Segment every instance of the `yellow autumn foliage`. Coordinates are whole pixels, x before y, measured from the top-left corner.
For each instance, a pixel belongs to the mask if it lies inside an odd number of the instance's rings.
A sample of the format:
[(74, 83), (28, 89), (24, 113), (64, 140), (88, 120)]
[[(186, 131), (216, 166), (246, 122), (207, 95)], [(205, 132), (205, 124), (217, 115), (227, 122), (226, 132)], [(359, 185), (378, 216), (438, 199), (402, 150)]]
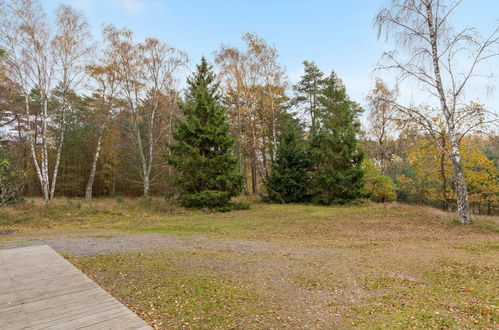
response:
[[(456, 198), (452, 183), (453, 177), (452, 165), (447, 155), (440, 149), (435, 144), (431, 139), (420, 139), (412, 146), (408, 152), (408, 160), (414, 175), (409, 176), (404, 174), (397, 176), (397, 181), (401, 188), (413, 194), (417, 194), (421, 197), (428, 201), (444, 201), (444, 199), (454, 199)], [(492, 161), (480, 150), (479, 145), (484, 141), (478, 137), (469, 137), (462, 140), (461, 147), (461, 156), (464, 169), (465, 179), (468, 186), (470, 201), (487, 202), (496, 203), (499, 199), (499, 172)]]

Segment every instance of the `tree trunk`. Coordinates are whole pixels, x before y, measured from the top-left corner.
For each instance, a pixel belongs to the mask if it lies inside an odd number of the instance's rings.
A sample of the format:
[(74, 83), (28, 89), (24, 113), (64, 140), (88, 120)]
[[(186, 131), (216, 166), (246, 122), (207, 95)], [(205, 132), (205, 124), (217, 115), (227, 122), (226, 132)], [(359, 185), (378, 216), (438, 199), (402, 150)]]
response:
[(47, 138), (47, 132), (48, 108), (47, 102), (48, 102), (46, 98), (44, 98), (42, 108), (42, 129), (41, 133), (42, 137), (41, 136), (42, 141), (41, 146), (41, 170), (42, 182), (41, 182), (44, 201), (47, 202), (50, 200), (50, 187), (49, 176), (48, 161)]
[[(434, 25), (433, 16), (433, 4), (429, 1), (426, 5), (427, 17), (427, 22), (429, 31), (432, 53), (433, 67), (435, 75), (436, 87), (439, 95), (441, 106), (441, 111), (443, 112), (448, 130), (451, 149), (450, 156), (453, 169), (454, 184), (457, 196), (457, 206), (461, 224), (470, 224), (472, 221), (469, 211), (469, 204), (467, 186), (464, 178), (464, 174), (459, 149), (459, 144), (455, 128), (455, 121), (453, 111), (449, 109), (441, 75), (438, 48), (437, 32)], [(451, 106), (455, 107), (455, 103)]]
[(60, 163), (64, 138), (64, 131), (62, 131), (61, 134), (60, 140), (57, 147), (56, 160), (54, 166), (53, 172), (52, 183), (50, 189), (50, 199), (52, 199), (53, 198), (55, 194), (55, 190)]
[[(243, 155), (241, 150), (240, 155), (240, 170), (244, 175), (244, 193), (245, 195), (249, 195), (249, 188), (247, 176), (247, 158), (246, 160), (244, 153)], [(242, 149), (243, 148), (239, 149), (242, 150)]]
[(251, 124), (251, 133), (252, 131), (251, 139), (252, 143), (251, 148), (251, 165), (252, 187), (252, 193), (256, 195), (257, 193), (258, 195), (257, 180), (258, 172), (257, 167), (258, 165), (257, 148), (258, 150), (256, 141), (257, 139), (257, 135), (255, 129), (255, 123)]
[[(445, 170), (445, 158), (446, 154), (442, 151), (440, 159), (440, 172), (442, 180), (442, 191), (443, 207), (444, 211), (448, 212), (449, 210), (449, 205), (447, 193), (447, 182)], [(443, 132), (442, 135), (442, 146), (445, 150), (446, 147), (445, 132)]]
[[(316, 99), (315, 94), (310, 94), (309, 98), (310, 106), (310, 110), (309, 108), (310, 114), (311, 123), (310, 132), (310, 136), (312, 136), (315, 134), (316, 122), (315, 116), (316, 108)], [(314, 84), (317, 84), (316, 80), (315, 82), (314, 80)]]
[(447, 184), (446, 179), (444, 162), (445, 160), (445, 155), (442, 151), (440, 162), (440, 170), (442, 181), (442, 194), (443, 206), (443, 210), (447, 212), (449, 211), (448, 199), (447, 194)]
[[(150, 177), (152, 165), (152, 159), (148, 159), (150, 160), (145, 164), (146, 166), (143, 171), (143, 197), (146, 202), (148, 202), (150, 197), (149, 193), (150, 189)], [(150, 150), (152, 153), (152, 146)]]
[[(277, 146), (277, 137), (276, 120), (274, 100), (273, 93), (272, 93), (270, 85), (269, 86), (269, 92), (271, 99), (271, 117), (272, 143), (269, 150), (270, 152), (270, 157), (272, 162), (274, 162), (274, 151)], [(265, 168), (266, 173), (267, 172), (267, 168)]]
[(142, 140), (142, 136), (140, 130), (137, 116), (138, 115), (134, 107), (132, 107), (133, 111), (132, 114), (134, 118), (134, 127), (135, 137), (137, 145), (137, 150), (139, 154), (141, 165), (141, 173), (143, 184), (143, 189), (144, 193), (143, 198), (147, 201), (149, 197), (148, 192), (149, 194), (149, 183), (148, 164), (144, 150)]
[(236, 149), (239, 156), (239, 171), (244, 174), (244, 194), (249, 196), (249, 190), (247, 176), (247, 160), (245, 154), (244, 146), (242, 141), (242, 131), (243, 133), (241, 118), (241, 109), (238, 100), (236, 105), (237, 113), (237, 130), (238, 130), (236, 142)]
[(93, 190), (93, 185), (95, 178), (97, 164), (100, 156), (101, 147), (104, 129), (104, 125), (101, 125), (98, 138), (96, 147), (92, 163), (91, 170), (87, 183), (86, 187), (85, 196), (86, 199), (90, 199), (92, 198)]
[[(143, 188), (143, 197), (145, 201), (148, 201), (149, 199), (150, 181), (150, 174), (147, 168), (143, 168), (142, 174)], [(144, 164), (144, 166), (147, 166), (147, 164)]]
[(53, 198), (55, 194), (55, 190), (57, 179), (60, 163), (64, 141), (65, 135), (65, 115), (67, 103), (64, 99), (63, 104), (61, 118), (61, 123), (59, 128), (60, 130), (60, 137), (59, 142), (57, 146), (56, 158), (53, 171), (52, 182), (50, 189), (50, 199), (52, 199)]
[(452, 129), (450, 133), (451, 153), (451, 159), (453, 167), (454, 183), (457, 195), (457, 207), (460, 218), (460, 222), (464, 224), (471, 224), (472, 222), (469, 209), (469, 202), (467, 186), (465, 180), (457, 138), (454, 131)]
[[(264, 136), (263, 138), (262, 155), (262, 164), (264, 168), (265, 177), (268, 177), (267, 158), (267, 150), (266, 146), (267, 144), (267, 140)], [(272, 158), (271, 161), (273, 162)]]
[(143, 180), (143, 197), (146, 202), (149, 201), (149, 198), (150, 182), (148, 174)]
[(144, 197), (147, 202), (149, 200), (150, 180), (150, 176), (152, 171), (152, 167), (154, 155), (154, 144), (155, 146), (154, 131), (155, 125), (156, 113), (158, 106), (157, 100), (152, 111), (150, 119), (149, 128), (148, 155), (147, 160), (148, 160), (146, 169), (144, 177)]
[(244, 195), (248, 196), (249, 194), (249, 190), (247, 176), (245, 172), (244, 179)]
[(258, 195), (257, 180), (257, 166), (256, 155), (254, 151), (253, 153), (253, 157), (251, 167), (252, 188), (252, 193), (256, 195), (257, 193)]
[(32, 158), (35, 168), (42, 190), (43, 197), (46, 202), (49, 196), (45, 193), (49, 191), (44, 190), (44, 178), (36, 155), (35, 144), (35, 137), (31, 134), (34, 134), (30, 131), (34, 128), (31, 127), (31, 115), (30, 110), (29, 99), (28, 94), (25, 94), (25, 109), (27, 118), (28, 126), (28, 132), (27, 132), (29, 144), (30, 149)]

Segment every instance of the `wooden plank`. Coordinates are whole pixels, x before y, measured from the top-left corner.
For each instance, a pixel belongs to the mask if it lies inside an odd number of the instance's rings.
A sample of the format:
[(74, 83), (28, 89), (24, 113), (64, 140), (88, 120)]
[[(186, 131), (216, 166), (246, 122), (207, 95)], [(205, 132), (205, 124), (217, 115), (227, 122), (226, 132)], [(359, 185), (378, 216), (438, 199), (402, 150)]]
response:
[(44, 245), (21, 248), (0, 250), (0, 329), (12, 330), (17, 329), (127, 329), (133, 330), (140, 329), (152, 329), (141, 319), (72, 265), (48, 246)]

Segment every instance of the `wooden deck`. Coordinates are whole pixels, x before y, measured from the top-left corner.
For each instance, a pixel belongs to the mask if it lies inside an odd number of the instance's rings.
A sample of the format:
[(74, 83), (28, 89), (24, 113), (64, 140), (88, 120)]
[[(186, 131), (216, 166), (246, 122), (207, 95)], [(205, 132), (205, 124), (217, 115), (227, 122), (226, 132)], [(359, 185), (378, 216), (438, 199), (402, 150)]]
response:
[(105, 291), (47, 245), (21, 248), (0, 250), (0, 329), (129, 329), (152, 329), (145, 322)]

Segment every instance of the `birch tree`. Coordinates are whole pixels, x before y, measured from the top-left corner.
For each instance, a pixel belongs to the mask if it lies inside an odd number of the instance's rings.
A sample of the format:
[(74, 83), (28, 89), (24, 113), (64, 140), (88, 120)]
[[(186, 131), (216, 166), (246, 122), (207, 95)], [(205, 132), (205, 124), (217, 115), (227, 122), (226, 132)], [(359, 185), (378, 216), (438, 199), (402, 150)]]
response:
[(375, 151), (373, 155), (381, 171), (381, 174), (386, 175), (387, 171), (388, 163), (391, 159), (394, 152), (394, 144), (389, 142), (397, 126), (397, 119), (396, 121), (397, 110), (394, 104), (396, 97), (395, 92), (390, 90), (382, 80), (377, 79), (373, 89), (366, 99), (370, 109), (369, 116), (370, 125), (369, 130), (370, 135), (375, 139), (376, 145)]
[[(285, 121), (287, 97), (285, 93), (287, 86), (287, 80), (284, 68), (278, 63), (278, 53), (275, 47), (268, 44), (261, 38), (254, 34), (247, 33), (243, 36), (247, 49), (243, 51), (233, 47), (222, 46), (216, 55), (216, 62), (220, 68), (220, 77), (222, 81), (222, 88), (227, 96), (225, 100), (229, 108), (228, 114), (232, 123), (233, 133), (237, 137), (236, 148), (242, 157), (241, 162), (241, 170), (245, 171), (248, 166), (251, 172), (251, 187), (254, 194), (258, 193), (258, 179), (268, 174), (268, 159), (273, 160), (277, 136)], [(245, 192), (249, 190), (246, 183)]]
[(59, 91), (58, 96), (60, 105), (56, 115), (58, 124), (56, 129), (58, 133), (56, 144), (56, 154), (55, 163), (53, 168), (52, 181), (50, 189), (50, 198), (54, 197), (64, 140), (65, 132), (66, 117), (72, 106), (69, 100), (69, 94), (78, 88), (85, 76), (85, 68), (88, 62), (92, 47), (90, 43), (91, 37), (85, 17), (79, 12), (68, 6), (61, 5), (57, 10), (56, 15), (57, 29), (56, 34), (51, 43), (52, 53), (56, 67), (55, 78), (58, 84)]
[[(460, 222), (467, 225), (472, 222), (469, 209), (468, 189), (465, 180), (459, 146), (463, 135), (479, 128), (488, 122), (486, 111), (483, 107), (467, 103), (465, 92), (470, 83), (482, 75), (479, 67), (499, 54), (497, 47), (499, 36), (499, 26), (488, 36), (483, 38), (475, 28), (466, 28), (456, 32), (451, 22), (452, 14), (463, 0), (451, 2), (442, 0), (393, 0), (390, 7), (379, 11), (374, 24), (378, 31), (378, 36), (383, 35), (387, 38), (393, 38), (401, 52), (393, 51), (384, 53), (377, 70), (390, 70), (396, 73), (398, 85), (408, 82), (421, 86), (427, 93), (429, 102), (433, 99), (440, 107), (436, 109), (428, 105), (416, 106), (412, 104), (406, 105), (394, 103), (400, 114), (418, 123), (420, 127), (433, 137), (434, 141), (451, 160)], [(435, 116), (443, 121), (449, 137), (450, 150), (441, 146), (438, 137), (439, 129), (433, 125)]]
[(284, 92), (288, 86), (287, 79), (284, 68), (279, 64), (279, 54), (276, 48), (268, 44), (263, 38), (251, 33), (248, 33), (243, 36), (243, 40), (247, 43), (249, 56), (252, 60), (255, 69), (259, 76), (260, 104), (268, 133), (269, 142), (263, 144), (268, 147), (268, 151), (272, 162), (274, 159), (274, 150), (277, 145), (278, 123), (280, 114), (283, 110), (283, 104), (285, 100)]
[(166, 43), (153, 38), (149, 38), (139, 44), (133, 40), (133, 32), (127, 29), (120, 30), (113, 26), (108, 26), (105, 31), (106, 36), (111, 45), (116, 61), (116, 67), (120, 97), (124, 99), (131, 121), (131, 133), (134, 146), (139, 163), (138, 169), (142, 180), (144, 198), (148, 201), (151, 182), (156, 178), (151, 175), (154, 161), (156, 157), (157, 145), (162, 135), (161, 129), (158, 124), (160, 112), (164, 111), (161, 100), (164, 95), (168, 95), (175, 86), (177, 72), (188, 63), (188, 58), (186, 54)]
[[(2, 46), (6, 51), (6, 55), (3, 60), (7, 75), (21, 88), (24, 101), (25, 113), (27, 124), (27, 134), (31, 155), (40, 184), (44, 200), (48, 201), (50, 197), (50, 189), (48, 155), (48, 146), (49, 140), (48, 127), (49, 123), (48, 102), (53, 87), (54, 63), (50, 48), (51, 36), (47, 18), (38, 2), (27, 0), (14, 0), (9, 3), (1, 1), (0, 39)], [(40, 105), (40, 111), (35, 116), (32, 101), (33, 92), (37, 94)]]
[(6, 74), (5, 69), (3, 66), (2, 58), (5, 56), (5, 51), (0, 48), (0, 128), (5, 127), (12, 127), (18, 119), (19, 110), (18, 103), (19, 89), (17, 85), (12, 82)]
[[(249, 60), (247, 54), (233, 47), (222, 46), (218, 53), (215, 60), (220, 68), (219, 76), (223, 83), (221, 87), (225, 96), (225, 102), (228, 107), (228, 115), (231, 121), (232, 134), (236, 137), (235, 148), (236, 153), (240, 156), (239, 170), (246, 174), (248, 170), (248, 163), (251, 170), (252, 188), (252, 193), (257, 194), (257, 171), (256, 167), (257, 161), (256, 128), (253, 124), (257, 123), (252, 116), (254, 112), (252, 108), (255, 103), (252, 88), (256, 83), (257, 77), (254, 71), (249, 64)], [(245, 193), (249, 195), (249, 186), (245, 177)]]
[(112, 58), (105, 58), (102, 63), (91, 65), (87, 67), (87, 71), (92, 79), (94, 88), (93, 97), (94, 118), (98, 126), (96, 144), (94, 149), (90, 171), (87, 181), (85, 191), (85, 198), (90, 199), (92, 198), (94, 184), (97, 166), (101, 153), (102, 143), (105, 131), (112, 116), (112, 111), (115, 106), (118, 89), (115, 65)]
[[(60, 6), (56, 13), (55, 29), (50, 23), (39, 2), (34, 0), (0, 1), (0, 42), (5, 51), (4, 66), (8, 77), (20, 87), (24, 102), (27, 139), (44, 200), (48, 201), (54, 196), (60, 159), (64, 140), (64, 129), (65, 115), (68, 109), (67, 94), (80, 83), (83, 66), (82, 61), (89, 48), (85, 46), (89, 37), (87, 24), (83, 16), (70, 7)], [(49, 102), (54, 98), (54, 89), (58, 86), (60, 90), (59, 96), (61, 100), (59, 109), (51, 109)], [(49, 165), (49, 151), (55, 144), (56, 156), (51, 176)]]

